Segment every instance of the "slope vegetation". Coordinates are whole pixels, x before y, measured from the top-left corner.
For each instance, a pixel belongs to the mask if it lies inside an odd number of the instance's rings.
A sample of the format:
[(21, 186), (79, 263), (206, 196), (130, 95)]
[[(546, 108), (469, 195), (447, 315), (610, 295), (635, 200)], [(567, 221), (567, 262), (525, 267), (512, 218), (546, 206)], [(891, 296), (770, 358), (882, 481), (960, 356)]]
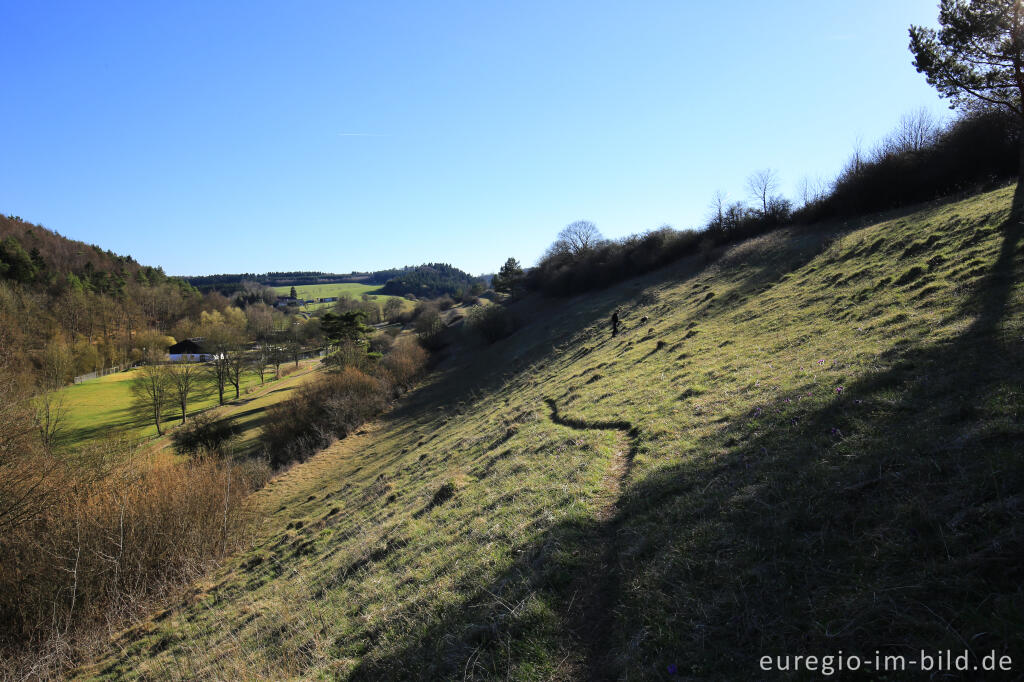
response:
[[(462, 352), (387, 417), (281, 476), (257, 497), (269, 514), (256, 545), (167, 611), (117, 637), (109, 657), (80, 671), (85, 676), (380, 679), (384, 678), (661, 679), (672, 673), (695, 679), (760, 678), (759, 657), (774, 654), (915, 653), (922, 648), (1021, 653), (1024, 628), (1022, 515), (1024, 511), (1024, 355), (1024, 234), (1007, 221), (1012, 191), (1004, 189), (956, 203), (938, 204), (864, 223), (782, 231), (733, 247), (709, 263), (695, 258), (596, 294), (566, 300), (524, 301), (519, 312), (530, 323), (512, 336), (483, 350)], [(617, 307), (625, 329), (612, 339), (606, 321)]]

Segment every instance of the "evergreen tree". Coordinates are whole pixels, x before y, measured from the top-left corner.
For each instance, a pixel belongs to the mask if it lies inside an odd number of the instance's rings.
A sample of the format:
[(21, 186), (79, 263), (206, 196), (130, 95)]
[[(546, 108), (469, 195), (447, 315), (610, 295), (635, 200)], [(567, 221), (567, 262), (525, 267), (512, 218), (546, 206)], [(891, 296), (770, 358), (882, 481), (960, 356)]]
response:
[(321, 318), (321, 327), (329, 343), (336, 344), (347, 341), (361, 345), (365, 343), (365, 338), (372, 330), (363, 323), (367, 313), (361, 310), (354, 310), (339, 314), (327, 313)]
[(515, 295), (515, 288), (522, 282), (524, 275), (523, 269), (515, 258), (509, 258), (494, 277), (492, 281), (492, 285), (495, 291), (506, 292), (513, 296)]
[(11, 235), (0, 242), (0, 275), (21, 283), (30, 283), (36, 278), (37, 270), (29, 253), (24, 250), (19, 241)]
[[(1024, 126), (1024, 11), (1019, 0), (941, 0), (938, 21), (941, 27), (938, 31), (926, 27), (910, 26), (910, 49), (914, 56), (914, 66), (942, 96), (951, 99), (953, 107), (994, 106), (1013, 112), (1019, 126)], [(1015, 209), (1021, 211), (1024, 192), (1024, 135), (1020, 135), (1020, 166)]]

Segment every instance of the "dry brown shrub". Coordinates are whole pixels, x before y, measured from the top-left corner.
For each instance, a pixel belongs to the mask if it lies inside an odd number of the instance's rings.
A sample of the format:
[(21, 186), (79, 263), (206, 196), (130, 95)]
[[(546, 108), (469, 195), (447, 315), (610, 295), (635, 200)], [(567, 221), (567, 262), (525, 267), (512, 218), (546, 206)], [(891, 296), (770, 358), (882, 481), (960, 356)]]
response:
[(381, 364), (389, 373), (391, 379), (396, 386), (407, 389), (421, 374), (427, 362), (429, 356), (426, 350), (411, 336), (405, 336), (396, 339), (389, 352), (383, 359)]
[(22, 651), (20, 659), (34, 665), (32, 652), (55, 651), (55, 641), (73, 642), (99, 630), (106, 630), (143, 611), (173, 586), (203, 573), (212, 562), (243, 543), (253, 515), (245, 502), (248, 493), (266, 481), (266, 465), (248, 464), (242, 468), (209, 456), (184, 463), (160, 463), (138, 456), (128, 444), (107, 442), (63, 461), (38, 486), (40, 497), (48, 502), (0, 538), (0, 648), (7, 653)]

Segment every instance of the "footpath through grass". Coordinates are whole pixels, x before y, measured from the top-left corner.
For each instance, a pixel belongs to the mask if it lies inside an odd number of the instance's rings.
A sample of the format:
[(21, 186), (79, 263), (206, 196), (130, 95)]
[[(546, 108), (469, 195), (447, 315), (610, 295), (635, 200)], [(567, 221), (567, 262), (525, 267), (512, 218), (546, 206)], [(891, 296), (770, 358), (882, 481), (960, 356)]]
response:
[[(387, 417), (282, 475), (256, 497), (267, 516), (258, 542), (174, 607), (117, 637), (107, 658), (81, 670), (85, 677), (312, 679), (667, 679), (762, 679), (761, 655), (916, 654), (920, 649), (1007, 653), (1024, 667), (1024, 461), (1024, 234), (1008, 220), (1010, 189), (856, 225), (782, 231), (730, 249), (709, 266), (697, 258), (592, 295), (519, 304), (530, 325), (488, 349), (461, 352)], [(607, 320), (617, 307), (625, 330), (612, 339)]]

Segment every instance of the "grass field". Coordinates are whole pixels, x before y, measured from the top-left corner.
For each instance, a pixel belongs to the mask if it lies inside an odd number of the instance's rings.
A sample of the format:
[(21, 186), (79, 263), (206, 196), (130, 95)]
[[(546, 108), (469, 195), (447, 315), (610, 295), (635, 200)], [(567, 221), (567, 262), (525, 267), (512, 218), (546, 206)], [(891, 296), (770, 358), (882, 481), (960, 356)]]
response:
[[(1005, 189), (953, 203), (938, 204), (855, 224), (780, 231), (729, 249), (709, 264), (697, 257), (594, 294), (563, 300), (528, 299), (517, 305), (530, 325), (490, 348), (461, 351), (386, 417), (278, 478), (255, 498), (267, 515), (259, 540), (168, 610), (116, 637), (108, 657), (79, 671), (85, 677), (264, 679), (670, 679), (763, 679), (759, 657), (780, 654), (911, 654), (925, 648), (1019, 655), (1024, 651), (1024, 461), (1024, 234), (1007, 219), (1012, 191)], [(612, 339), (607, 320), (619, 308), (624, 331)]]
[[(309, 299), (346, 296), (359, 299), (363, 294), (375, 295), (383, 286), (379, 285), (369, 285), (358, 283), (334, 283), (330, 284), (304, 285), (294, 286), (300, 298)], [(291, 285), (273, 287), (278, 294), (287, 296), (290, 292)]]
[[(390, 296), (376, 293), (383, 287), (379, 285), (368, 285), (357, 283), (334, 283), (335, 284), (299, 285), (295, 287), (298, 297), (305, 300), (314, 300), (318, 298), (345, 296), (358, 299), (366, 293), (382, 304), (389, 298), (399, 298), (408, 308), (412, 305), (404, 298)], [(314, 310), (331, 307), (332, 303), (315, 303), (302, 306), (306, 310)], [(292, 286), (278, 286), (273, 288), (278, 294), (287, 296), (290, 292)]]
[[(157, 436), (155, 425), (150, 421), (132, 414), (131, 407), (130, 382), (138, 374), (138, 370), (129, 370), (66, 387), (67, 419), (62, 444), (68, 447), (75, 447), (90, 440), (119, 433), (138, 438), (153, 438)], [(231, 403), (221, 409), (225, 413), (240, 416), (240, 424), (245, 430), (242, 440), (247, 447), (258, 434), (252, 429), (261, 408), (269, 404), (269, 396), (281, 397), (286, 394), (285, 388), (292, 388), (307, 375), (312, 366), (309, 361), (304, 361), (302, 370), (277, 382), (270, 381), (265, 388), (260, 388), (259, 375), (248, 371), (243, 377), (240, 397), (236, 402), (234, 386), (227, 386), (224, 397)], [(190, 413), (216, 406), (218, 402), (216, 391), (207, 386), (204, 394), (190, 402)], [(170, 412), (164, 423), (165, 432), (180, 422), (180, 410)], [(245, 410), (239, 410), (239, 406), (251, 402), (255, 403)], [(271, 369), (266, 376), (274, 376)], [(259, 398), (253, 397), (256, 391)]]
[(219, 408), (217, 414), (223, 417), (232, 417), (239, 430), (239, 438), (234, 446), (236, 451), (240, 453), (252, 452), (259, 445), (258, 441), (267, 408), (290, 397), (301, 384), (316, 377), (321, 367), (319, 359), (302, 360), (298, 370), (279, 380), (269, 382), (263, 387), (253, 391), (252, 395), (244, 395), (238, 400), (233, 400), (229, 404)]

